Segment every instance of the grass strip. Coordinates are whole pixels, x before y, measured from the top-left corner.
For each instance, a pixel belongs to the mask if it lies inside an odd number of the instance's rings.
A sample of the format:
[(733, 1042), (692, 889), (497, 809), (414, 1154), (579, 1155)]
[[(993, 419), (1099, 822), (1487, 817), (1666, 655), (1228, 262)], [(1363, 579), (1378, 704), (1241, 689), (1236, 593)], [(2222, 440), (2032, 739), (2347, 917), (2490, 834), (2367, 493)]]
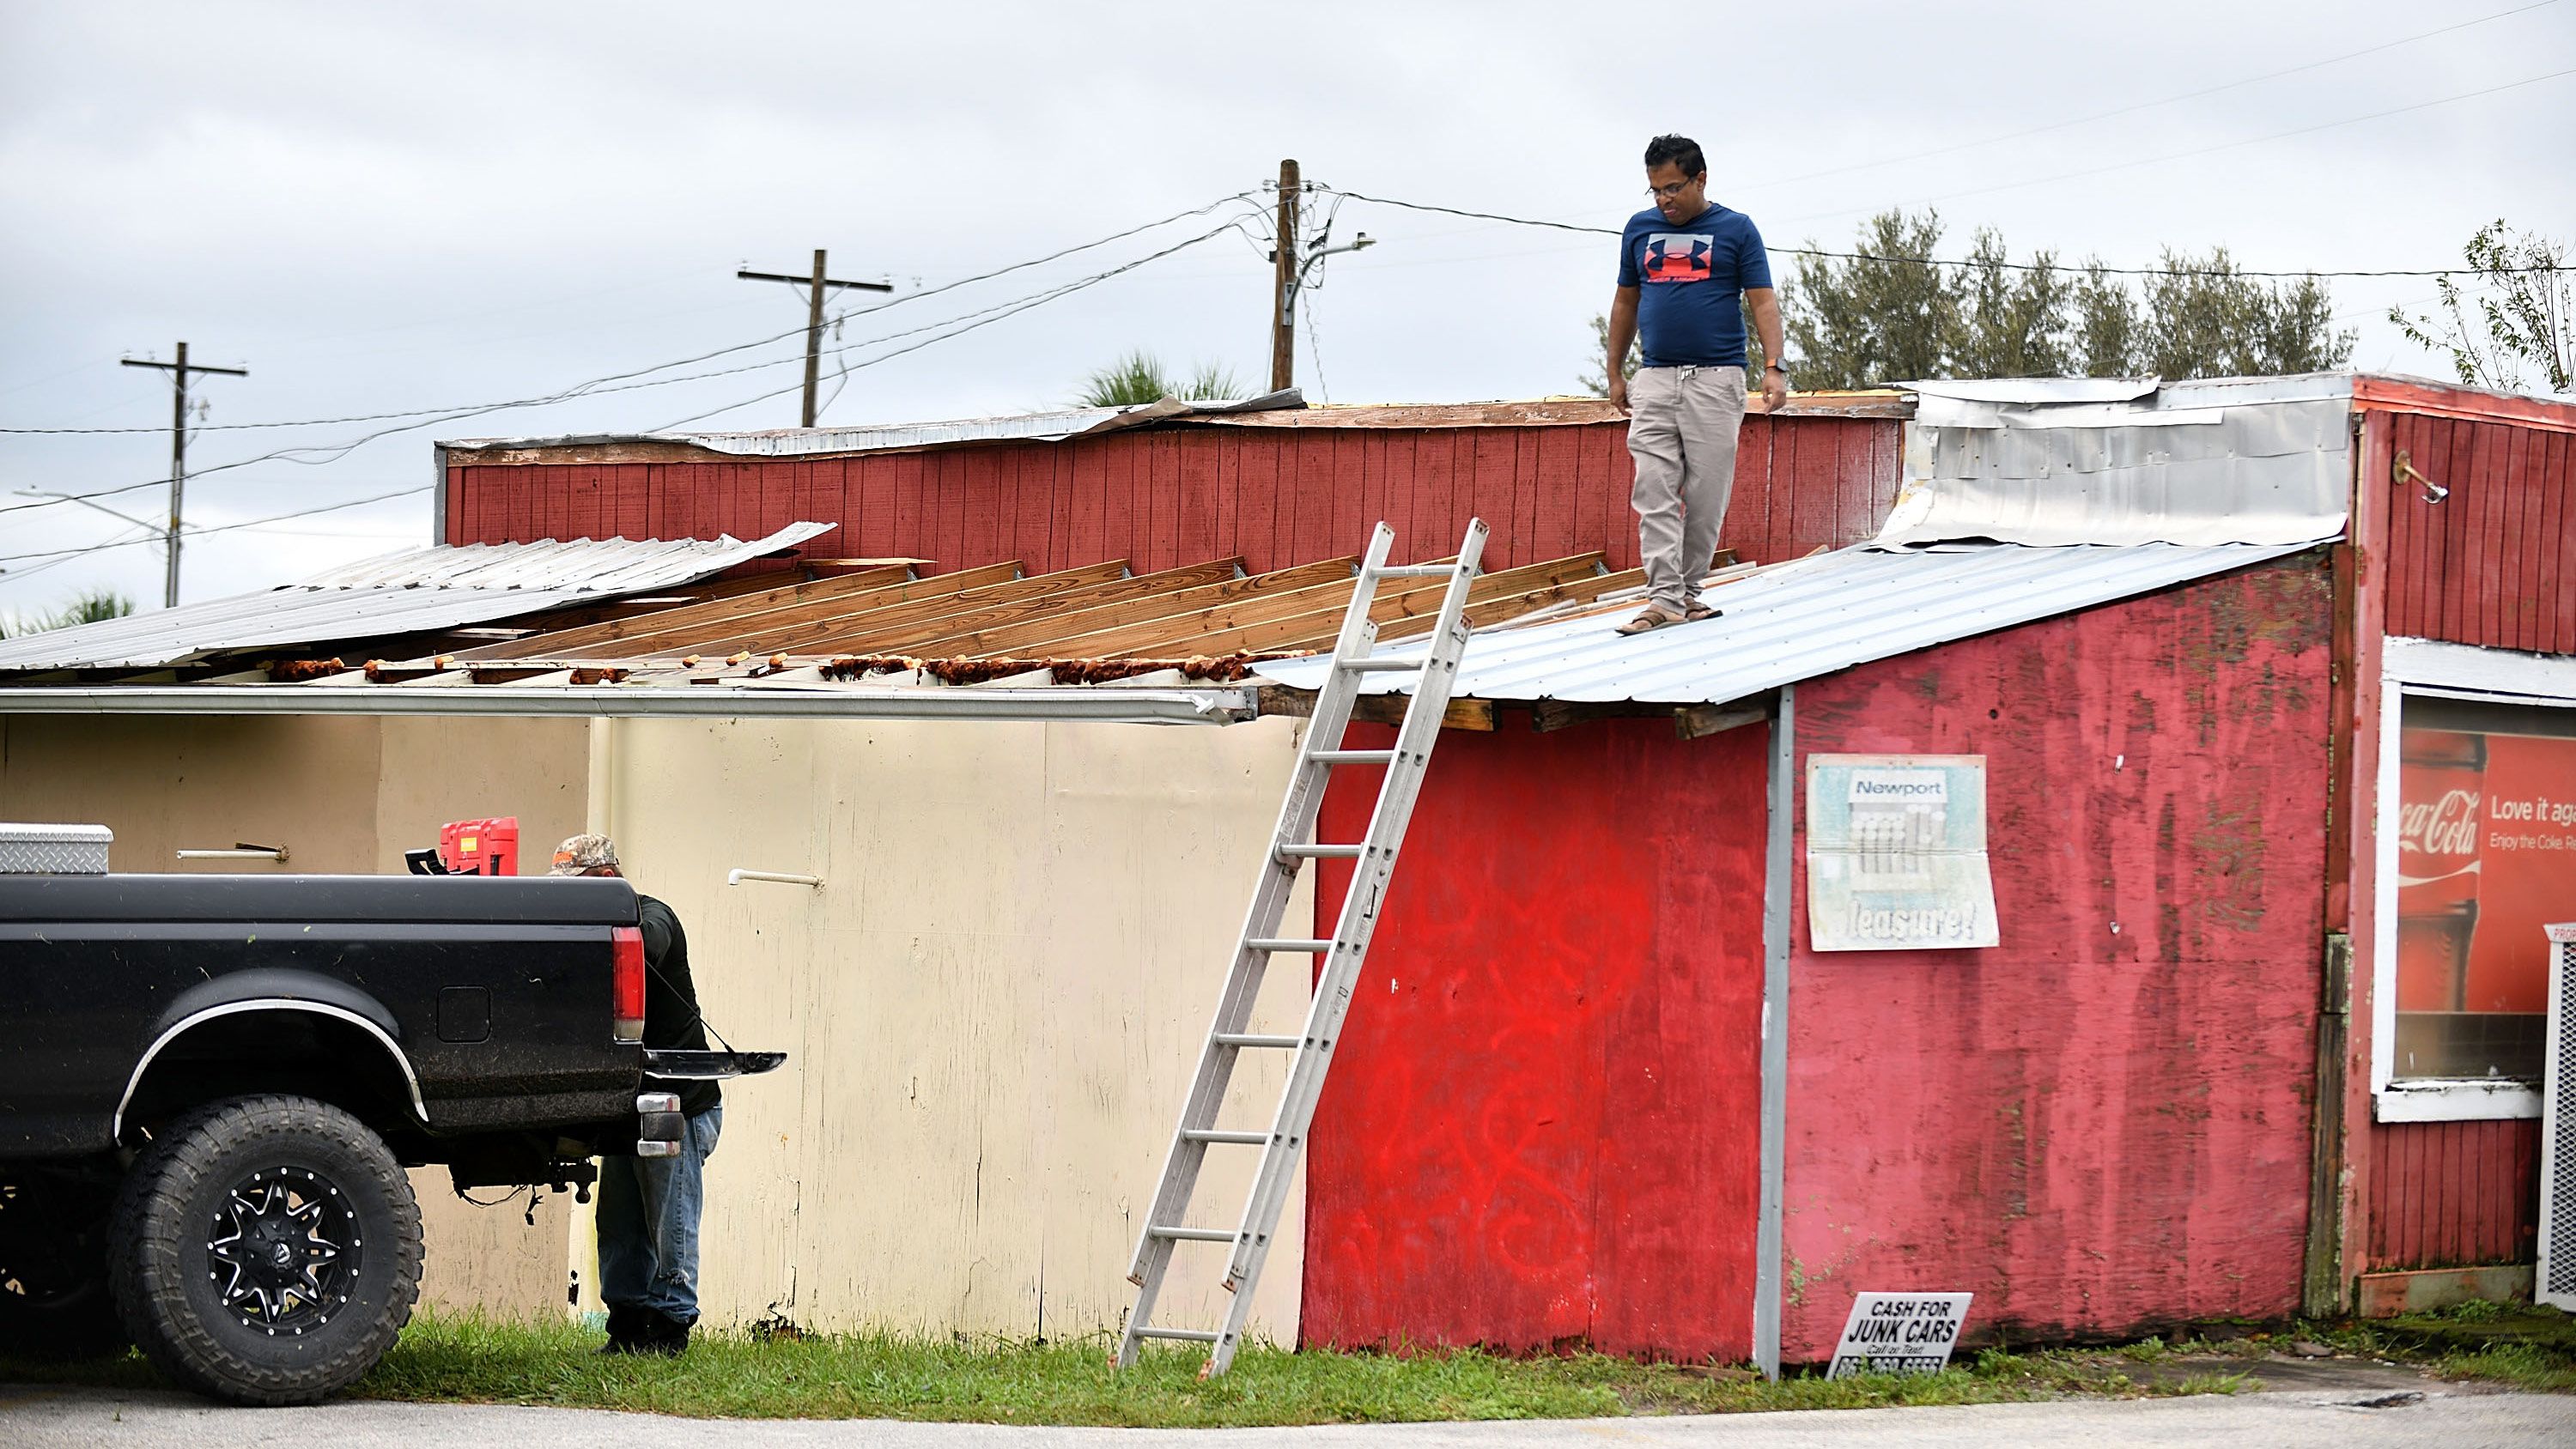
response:
[[(506, 1321), (423, 1312), (352, 1396), (402, 1401), (504, 1403), (730, 1418), (855, 1418), (1142, 1427), (1244, 1427), (1340, 1423), (1519, 1419), (1979, 1403), (2227, 1392), (2250, 1386), (2243, 1372), (2160, 1374), (2141, 1370), (2136, 1354), (2118, 1351), (1989, 1352), (1937, 1376), (1791, 1377), (1775, 1385), (1740, 1367), (1646, 1364), (1595, 1354), (1510, 1358), (1473, 1350), (1357, 1354), (1248, 1345), (1226, 1377), (1200, 1381), (1201, 1354), (1183, 1349), (1149, 1353), (1136, 1370), (1112, 1372), (1108, 1336), (1042, 1342), (938, 1341), (877, 1333), (764, 1339), (733, 1333), (700, 1334), (681, 1360), (597, 1355), (598, 1332), (560, 1321)], [(149, 1365), (133, 1356), (79, 1365), (0, 1364), (6, 1380), (144, 1387), (159, 1383)]]

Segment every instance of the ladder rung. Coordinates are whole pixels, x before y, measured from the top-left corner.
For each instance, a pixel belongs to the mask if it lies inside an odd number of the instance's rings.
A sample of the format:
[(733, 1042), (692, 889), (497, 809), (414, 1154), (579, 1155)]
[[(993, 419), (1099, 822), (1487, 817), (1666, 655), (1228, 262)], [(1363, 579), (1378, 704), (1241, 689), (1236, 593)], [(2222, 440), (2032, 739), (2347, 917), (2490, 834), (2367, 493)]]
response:
[(1214, 1039), (1220, 1046), (1294, 1049), (1302, 1045), (1304, 1038), (1296, 1036), (1231, 1033), (1216, 1033)]
[(1214, 1344), (1219, 1341), (1223, 1335), (1214, 1331), (1157, 1327), (1149, 1325), (1138, 1325), (1131, 1330), (1137, 1338), (1163, 1339)]
[(1254, 938), (1246, 941), (1246, 946), (1252, 950), (1269, 953), (1290, 954), (1300, 953), (1321, 954), (1331, 951), (1334, 943), (1328, 940), (1312, 939), (1292, 939)]
[(1455, 572), (1454, 564), (1425, 564), (1409, 566), (1384, 566), (1371, 571), (1372, 578), (1447, 578)]
[(1149, 1235), (1168, 1239), (1225, 1243), (1233, 1243), (1239, 1235), (1234, 1230), (1164, 1225), (1155, 1225), (1148, 1228)]
[(1420, 672), (1424, 666), (1424, 661), (1420, 659), (1370, 657), (1360, 659), (1336, 661), (1336, 667), (1345, 671), (1359, 673)]
[(1311, 751), (1308, 756), (1311, 761), (1327, 764), (1390, 764), (1396, 757), (1394, 749), (1326, 749)]
[(1280, 846), (1276, 852), (1280, 857), (1319, 859), (1328, 858), (1341, 859), (1361, 857), (1366, 847), (1359, 843), (1299, 843)]
[(1206, 1143), (1245, 1145), (1265, 1145), (1270, 1139), (1268, 1133), (1217, 1129), (1185, 1129), (1181, 1134), (1184, 1139)]

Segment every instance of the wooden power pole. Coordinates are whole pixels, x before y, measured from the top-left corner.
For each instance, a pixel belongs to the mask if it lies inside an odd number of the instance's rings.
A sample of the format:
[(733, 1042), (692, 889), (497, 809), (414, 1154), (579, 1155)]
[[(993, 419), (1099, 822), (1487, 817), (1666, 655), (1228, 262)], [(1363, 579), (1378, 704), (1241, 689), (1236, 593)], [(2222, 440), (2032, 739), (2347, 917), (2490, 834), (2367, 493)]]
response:
[(810, 286), (808, 337), (800, 426), (812, 429), (816, 421), (819, 356), (825, 294), (831, 289), (850, 289), (890, 293), (894, 288), (888, 283), (832, 280), (826, 277), (826, 250), (818, 249), (814, 251), (811, 278), (744, 270), (738, 270), (739, 279), (785, 282)]
[(1301, 262), (1298, 232), (1301, 183), (1299, 163), (1294, 159), (1285, 159), (1280, 163), (1276, 228), (1273, 325), (1270, 388), (1275, 391), (1292, 387), (1294, 368), (1294, 302)]
[(139, 359), (122, 359), (123, 365), (162, 369), (172, 372), (174, 393), (169, 511), (166, 533), (165, 607), (176, 607), (179, 601), (182, 517), (189, 378), (191, 373), (248, 376), (247, 369), (190, 364), (187, 341), (177, 341), (174, 362), (163, 362)]

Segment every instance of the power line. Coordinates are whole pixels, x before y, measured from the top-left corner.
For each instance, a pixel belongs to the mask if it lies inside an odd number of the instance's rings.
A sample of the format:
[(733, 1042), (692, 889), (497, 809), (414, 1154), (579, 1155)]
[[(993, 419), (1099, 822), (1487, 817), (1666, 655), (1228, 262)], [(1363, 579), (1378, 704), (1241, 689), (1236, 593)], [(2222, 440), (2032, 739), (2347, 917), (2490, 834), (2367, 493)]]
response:
[(1748, 182), (1747, 190), (1784, 186), (1892, 165), (1904, 164), (2015, 140), (2191, 100), (2340, 63), (2558, 4), (2560, 0), (2539, 0), (2535, 3), (2395, 39), (2370, 47), (2234, 81), (2020, 130), (1927, 150), (1876, 159), (1798, 175)]
[[(2211, 154), (2452, 104), (2576, 75), (2576, 66), (2553, 72), (2408, 105), (2219, 144), (2047, 176), (1997, 184), (1915, 199), (1898, 205), (1917, 205), (2071, 180)], [(2319, 273), (2287, 275), (2437, 275), (2429, 272), (2383, 272)], [(1854, 214), (1865, 207), (1835, 212), (1809, 213), (1789, 220), (1796, 221)]]
[[(843, 374), (879, 364), (977, 329), (1102, 283), (1115, 277), (1201, 244), (1225, 233), (1239, 229), (1239, 221), (1230, 221), (1157, 251), (1094, 274), (1036, 293), (921, 326), (829, 349), (836, 356), (854, 350), (931, 332), (939, 334), (860, 362), (846, 363), (841, 370)], [(725, 375), (791, 363), (801, 359), (790, 357), (674, 379), (663, 379), (618, 387), (597, 389), (591, 395), (665, 383)], [(799, 389), (804, 385), (801, 381), (796, 384), (668, 424), (653, 431), (663, 431)], [(0, 510), (4, 513), (62, 502), (83, 500), (155, 485), (164, 480), (154, 480), (150, 483), (56, 498)], [(315, 451), (300, 448), (216, 466), (222, 468), (238, 467), (276, 457), (287, 451)], [(289, 513), (271, 519), (224, 526), (225, 528), (254, 527), (261, 523), (303, 516), (303, 513)], [(379, 500), (371, 498), (330, 505), (306, 512), (327, 511)], [(85, 550), (74, 549), (19, 556), (24, 557), (49, 557), (58, 554), (76, 554)], [(92, 546), (98, 548), (122, 547), (123, 542)], [(403, 429), (389, 429), (369, 436), (379, 436)], [(198, 469), (197, 477), (217, 468)], [(425, 491), (425, 488), (402, 490), (407, 493)], [(380, 497), (401, 496), (396, 493)]]
[[(829, 350), (833, 356), (962, 322), (966, 324), (893, 351), (843, 366), (842, 373), (860, 370), (922, 349), (1086, 289), (1239, 228), (1240, 222), (1232, 221), (1151, 254), (1058, 287), (905, 332), (847, 344)], [(785, 387), (657, 427), (652, 432), (664, 432), (795, 390)]]
[[(585, 397), (700, 380), (785, 365), (799, 359), (790, 357), (691, 374), (632, 382), (618, 381), (779, 341), (803, 331), (798, 330), (706, 353), (688, 359), (594, 379), (546, 397), (442, 410), (417, 410), (297, 424), (264, 424), (256, 426), (307, 426), (323, 421), (365, 421), (386, 418), (423, 418), (419, 422), (381, 429), (341, 444), (290, 446), (247, 458), (197, 469), (192, 477), (279, 459), (307, 466), (334, 461), (358, 447), (384, 436), (522, 406), (544, 405)], [(1106, 237), (917, 292), (872, 307), (855, 309), (832, 319), (835, 326), (848, 317), (866, 315), (908, 302), (995, 278), (1098, 247), (1194, 215), (1202, 215), (1228, 203), (1250, 198), (1246, 191)], [(1240, 226), (1239, 218), (1179, 245), (1039, 295), (1030, 305), (1088, 286)], [(1022, 309), (1020, 299), (910, 329), (831, 349), (833, 355), (951, 325), (960, 320), (998, 311), (1006, 315)], [(0, 508), (0, 515), (63, 503), (108, 497), (164, 484), (165, 479), (153, 480)], [(68, 430), (20, 430), (5, 431), (32, 432), (115, 432), (154, 431), (158, 429)], [(325, 454), (321, 457), (305, 457), (298, 454)]]
[[(284, 521), (352, 508), (431, 491), (435, 485), (418, 485), (376, 495), (303, 509), (264, 518), (186, 530), (186, 537), (198, 537), (217, 533), (256, 528)], [(94, 545), (0, 556), (0, 564), (30, 559), (55, 559), (94, 553), (151, 541), (154, 535), (147, 535)]]
[[(258, 430), (323, 426), (417, 418), (453, 420), (511, 408), (542, 406), (597, 392), (625, 390), (604, 386), (801, 336), (809, 329), (800, 326), (781, 333), (663, 363), (595, 378), (549, 395), (489, 402), (315, 419), (204, 425), (192, 431)], [(1008, 275), (1119, 241), (1253, 196), (1246, 190), (1105, 236), (992, 270), (915, 291), (871, 306), (847, 309), (825, 320), (837, 323)], [(0, 427), (0, 434), (37, 435), (90, 435), (159, 432), (157, 427), (73, 428)], [(694, 375), (674, 382), (727, 374), (722, 371)]]
[[(1602, 236), (1621, 236), (1621, 230), (1400, 200), (1317, 185), (1313, 189), (1369, 203), (1485, 221)], [(2465, 273), (2470, 267), (2443, 269), (2343, 269), (2263, 270), (2233, 268), (2226, 274), (2241, 277), (2287, 278), (2435, 277)], [(1772, 245), (1766, 243), (1767, 252), (1820, 259), (1941, 267), (1965, 268), (1987, 264), (1960, 260), (1879, 255), (1870, 253)], [(2105, 275), (2132, 276), (2166, 276), (2203, 274), (2209, 269), (2162, 267), (2128, 268), (2100, 268)], [(2041, 270), (2036, 264), (1998, 263), (2006, 270), (2026, 271)], [(2509, 271), (2553, 271), (2546, 265), (2503, 269)], [(2052, 263), (2050, 271), (2094, 270)]]

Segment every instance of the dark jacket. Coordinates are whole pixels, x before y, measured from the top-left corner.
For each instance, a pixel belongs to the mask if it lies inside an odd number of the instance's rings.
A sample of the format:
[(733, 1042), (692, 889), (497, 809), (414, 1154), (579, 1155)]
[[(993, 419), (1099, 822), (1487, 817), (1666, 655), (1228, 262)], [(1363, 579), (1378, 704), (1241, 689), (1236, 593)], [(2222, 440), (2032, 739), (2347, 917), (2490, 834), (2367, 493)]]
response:
[[(696, 998), (684, 930), (673, 909), (657, 899), (639, 894), (640, 925), (645, 949), (647, 993), (644, 1045), (651, 1048), (708, 1050), (709, 1042)], [(713, 1080), (672, 1080), (646, 1076), (647, 1088), (679, 1093), (683, 1112), (693, 1115), (719, 1104), (720, 1086)]]

